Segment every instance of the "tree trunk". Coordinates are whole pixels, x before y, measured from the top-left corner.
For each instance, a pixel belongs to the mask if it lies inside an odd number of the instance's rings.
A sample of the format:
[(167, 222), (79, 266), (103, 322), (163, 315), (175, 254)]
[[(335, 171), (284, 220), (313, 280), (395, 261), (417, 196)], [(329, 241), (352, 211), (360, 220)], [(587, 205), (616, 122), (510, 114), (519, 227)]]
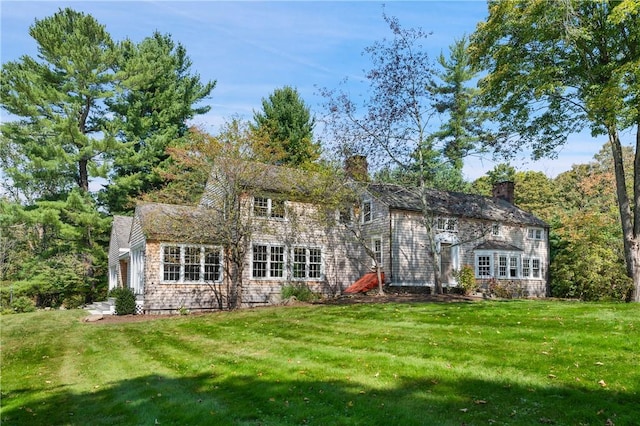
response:
[(83, 158), (79, 160), (78, 167), (78, 184), (80, 188), (83, 192), (88, 192), (89, 188), (88, 165), (88, 160)]
[[(631, 208), (626, 186), (622, 150), (618, 132), (616, 126), (609, 126), (608, 131), (614, 165), (614, 169), (616, 181), (616, 192), (623, 235), (624, 253), (627, 271), (628, 276), (632, 278), (634, 291), (633, 300), (638, 302), (640, 283), (640, 246), (638, 243), (638, 238), (637, 227), (639, 226), (638, 217), (640, 217), (640, 212), (636, 208), (632, 217)], [(640, 143), (640, 137), (636, 137), (636, 156), (634, 162), (634, 200), (638, 199), (638, 191), (640, 167), (640, 160), (638, 150), (638, 146)]]
[(635, 243), (632, 251), (634, 259), (634, 270), (632, 271), (633, 289), (632, 300), (636, 302), (640, 302), (640, 247), (639, 243), (640, 229), (640, 120), (637, 124), (636, 133), (636, 140), (634, 164), (634, 185), (633, 190), (634, 210), (634, 221), (633, 234)]

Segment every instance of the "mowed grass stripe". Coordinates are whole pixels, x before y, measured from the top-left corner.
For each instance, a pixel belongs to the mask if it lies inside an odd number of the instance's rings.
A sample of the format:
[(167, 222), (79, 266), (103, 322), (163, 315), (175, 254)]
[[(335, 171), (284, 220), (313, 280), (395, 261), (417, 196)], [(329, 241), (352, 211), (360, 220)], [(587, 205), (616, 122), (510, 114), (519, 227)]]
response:
[[(545, 301), (520, 301), (461, 304), (391, 304), (270, 308), (122, 324), (83, 324), (73, 312), (50, 312), (3, 317), (3, 424), (232, 424), (236, 425), (341, 424), (443, 424), (537, 424), (551, 420), (556, 424), (604, 424), (608, 419), (617, 425), (632, 424), (640, 417), (639, 399), (640, 373), (629, 365), (638, 365), (638, 358), (640, 315), (635, 305), (561, 303)], [(60, 378), (58, 384), (43, 391), (41, 382), (34, 374), (45, 370)], [(34, 333), (19, 333), (32, 328)]]

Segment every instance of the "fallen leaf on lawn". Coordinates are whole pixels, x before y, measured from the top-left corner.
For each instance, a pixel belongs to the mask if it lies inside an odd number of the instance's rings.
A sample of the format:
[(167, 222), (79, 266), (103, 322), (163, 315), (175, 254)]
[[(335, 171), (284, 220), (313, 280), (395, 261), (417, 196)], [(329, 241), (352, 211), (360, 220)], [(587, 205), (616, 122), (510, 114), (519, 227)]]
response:
[(478, 405), (485, 404), (487, 404), (487, 401), (485, 400), (474, 400), (474, 403)]
[(595, 365), (601, 366), (605, 365), (601, 362), (596, 362)]
[(545, 355), (549, 355), (549, 353), (545, 351), (540, 352)]
[(539, 422), (543, 424), (552, 424), (555, 422), (552, 420), (544, 417), (539, 419)]
[(607, 385), (605, 381), (604, 380), (600, 380), (599, 382), (598, 380), (598, 384), (602, 387), (606, 387)]
[(553, 379), (557, 377), (557, 376), (553, 374), (549, 374), (548, 377)]
[(464, 409), (460, 409), (460, 411), (465, 413), (469, 410), (466, 408), (462, 408)]
[(605, 421), (605, 426), (615, 426), (614, 422), (610, 419), (607, 419), (606, 423)]

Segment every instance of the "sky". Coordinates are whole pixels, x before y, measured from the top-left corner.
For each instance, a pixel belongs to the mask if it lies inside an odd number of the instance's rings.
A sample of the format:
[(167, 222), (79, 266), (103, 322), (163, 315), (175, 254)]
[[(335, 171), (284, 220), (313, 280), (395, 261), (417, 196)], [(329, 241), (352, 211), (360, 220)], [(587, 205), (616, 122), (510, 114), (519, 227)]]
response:
[[(107, 1), (13, 1), (1, 0), (0, 5), (0, 56), (2, 63), (17, 60), (24, 55), (37, 56), (37, 45), (27, 32), (36, 19), (44, 19), (66, 6), (91, 15), (104, 26), (116, 42), (128, 38), (137, 43), (157, 31), (167, 34), (184, 46), (192, 62), (191, 72), (199, 74), (202, 81), (216, 81), (216, 87), (203, 103), (211, 107), (210, 113), (194, 118), (193, 123), (214, 135), (222, 123), (236, 117), (252, 120), (254, 111), (260, 111), (262, 99), (268, 97), (276, 89), (288, 86), (296, 88), (315, 116), (322, 116), (322, 98), (318, 93), (320, 88), (338, 88), (342, 80), (359, 81), (371, 66), (370, 58), (362, 53), (366, 47), (392, 34), (383, 19), (383, 2), (369, 1), (299, 1), (295, 2), (275, 1)], [(432, 33), (425, 45), (432, 58), (447, 50), (454, 40), (473, 32), (477, 24), (487, 17), (486, 1), (417, 1), (405, 2), (387, 1), (384, 7), (386, 15), (397, 17), (403, 28), (422, 28)], [(602, 137), (595, 139), (586, 133), (571, 136), (556, 160), (530, 161), (525, 154), (510, 163), (519, 171), (530, 170), (541, 171), (551, 177), (571, 168), (571, 164), (588, 163), (607, 141)], [(466, 179), (476, 179), (503, 161), (487, 158), (467, 158), (464, 171)], [(367, 95), (359, 86), (353, 96)], [(623, 134), (623, 142), (631, 137)]]

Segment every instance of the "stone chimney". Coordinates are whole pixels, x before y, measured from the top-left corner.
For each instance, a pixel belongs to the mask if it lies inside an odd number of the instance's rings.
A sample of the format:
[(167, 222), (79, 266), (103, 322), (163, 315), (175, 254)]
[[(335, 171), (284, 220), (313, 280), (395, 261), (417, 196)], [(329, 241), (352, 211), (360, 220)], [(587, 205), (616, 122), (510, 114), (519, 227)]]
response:
[(369, 181), (368, 168), (368, 162), (366, 156), (362, 155), (352, 155), (345, 160), (345, 172), (348, 177), (356, 181), (363, 182)]
[(493, 189), (493, 197), (504, 200), (510, 203), (510, 204), (514, 204), (515, 185), (513, 181), (501, 181), (503, 182), (498, 182), (494, 184)]

